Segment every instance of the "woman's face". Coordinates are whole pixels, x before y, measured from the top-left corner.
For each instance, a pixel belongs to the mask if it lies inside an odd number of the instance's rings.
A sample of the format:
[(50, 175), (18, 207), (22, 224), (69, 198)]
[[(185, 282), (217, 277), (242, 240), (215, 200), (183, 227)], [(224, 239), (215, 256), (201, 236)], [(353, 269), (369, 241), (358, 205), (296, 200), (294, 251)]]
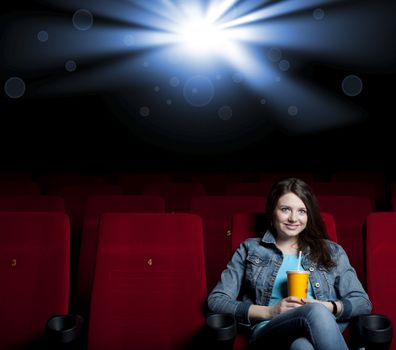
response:
[(276, 230), (279, 237), (285, 239), (295, 237), (297, 237), (306, 227), (308, 219), (306, 206), (303, 202), (298, 196), (293, 193), (287, 193), (280, 197), (274, 212), (273, 219), (273, 225)]

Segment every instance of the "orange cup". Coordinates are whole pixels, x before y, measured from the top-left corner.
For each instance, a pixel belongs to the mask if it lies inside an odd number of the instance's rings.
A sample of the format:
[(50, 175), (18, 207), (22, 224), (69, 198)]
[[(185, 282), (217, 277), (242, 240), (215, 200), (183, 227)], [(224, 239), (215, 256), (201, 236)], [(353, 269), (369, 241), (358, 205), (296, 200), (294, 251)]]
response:
[(308, 271), (302, 271), (295, 270), (291, 271), (287, 271), (288, 291), (288, 295), (290, 296), (294, 296), (300, 298), (307, 298), (308, 287), (309, 273)]

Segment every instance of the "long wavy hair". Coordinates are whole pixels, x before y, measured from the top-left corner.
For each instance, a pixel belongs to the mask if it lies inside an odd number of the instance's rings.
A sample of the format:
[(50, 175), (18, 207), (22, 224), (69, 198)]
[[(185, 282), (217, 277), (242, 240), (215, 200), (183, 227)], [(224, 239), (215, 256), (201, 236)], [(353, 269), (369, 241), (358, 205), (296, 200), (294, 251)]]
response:
[(267, 198), (266, 209), (267, 221), (271, 222), (277, 206), (280, 197), (288, 193), (293, 193), (301, 199), (305, 205), (307, 210), (308, 219), (306, 227), (298, 236), (298, 248), (305, 253), (309, 253), (310, 259), (320, 266), (330, 269), (336, 265), (331, 256), (329, 247), (326, 240), (329, 239), (324, 222), (321, 216), (318, 202), (310, 186), (299, 178), (287, 178), (278, 182), (273, 185)]

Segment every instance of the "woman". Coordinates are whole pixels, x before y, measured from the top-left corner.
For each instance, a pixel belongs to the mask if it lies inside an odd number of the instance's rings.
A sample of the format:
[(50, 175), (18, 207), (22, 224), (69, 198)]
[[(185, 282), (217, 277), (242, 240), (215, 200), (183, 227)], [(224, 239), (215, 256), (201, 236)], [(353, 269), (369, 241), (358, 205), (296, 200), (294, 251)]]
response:
[[(233, 314), (239, 323), (250, 326), (252, 333), (250, 339), (250, 347), (259, 349), (326, 350), (332, 349), (339, 350), (348, 349), (341, 332), (347, 327), (350, 317), (371, 312), (371, 304), (368, 297), (349, 262), (348, 258), (342, 247), (328, 239), (315, 195), (306, 183), (296, 178), (289, 178), (276, 183), (272, 188), (267, 201), (268, 229), (262, 238), (247, 239), (238, 248), (221, 276), (221, 279), (208, 297), (208, 307), (211, 312)], [(301, 268), (310, 272), (309, 279), (308, 297), (303, 299), (287, 295), (287, 281), (286, 270), (295, 270), (298, 263), (298, 253), (302, 251)]]

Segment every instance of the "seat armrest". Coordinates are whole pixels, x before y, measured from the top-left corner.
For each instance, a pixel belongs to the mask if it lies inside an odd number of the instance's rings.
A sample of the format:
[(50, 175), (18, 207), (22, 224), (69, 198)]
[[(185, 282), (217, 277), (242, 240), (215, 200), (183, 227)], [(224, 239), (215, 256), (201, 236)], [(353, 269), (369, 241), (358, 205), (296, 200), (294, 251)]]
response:
[(79, 344), (83, 344), (83, 329), (84, 321), (82, 316), (73, 314), (67, 314), (63, 315), (54, 315), (47, 321), (45, 333), (45, 343), (47, 348), (50, 349), (58, 348), (63, 349), (80, 349)]
[(209, 314), (206, 319), (206, 327), (209, 340), (214, 349), (232, 349), (235, 337), (237, 333), (237, 326), (236, 321), (233, 315), (229, 314)]
[(393, 326), (391, 320), (386, 315), (378, 314), (364, 314), (353, 318), (351, 321), (350, 330), (352, 349), (357, 349), (361, 348), (370, 349), (382, 349), (386, 350), (390, 348), (393, 332)]

